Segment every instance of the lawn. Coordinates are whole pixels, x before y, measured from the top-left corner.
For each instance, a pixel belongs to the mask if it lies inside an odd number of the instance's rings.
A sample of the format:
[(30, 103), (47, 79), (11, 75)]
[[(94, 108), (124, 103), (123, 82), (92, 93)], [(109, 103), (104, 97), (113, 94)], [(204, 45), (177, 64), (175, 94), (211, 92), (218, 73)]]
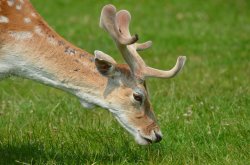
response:
[(148, 146), (138, 146), (133, 139), (117, 122), (108, 111), (98, 107), (93, 110), (85, 110), (74, 96), (56, 89), (29, 80), (13, 77), (0, 81), (0, 164), (153, 164), (240, 164), (244, 165), (250, 163), (250, 26), (250, 0), (220, 0), (200, 1), (196, 0), (182, 1), (173, 0), (159, 1), (145, 0), (141, 1), (93, 0), (31, 0), (34, 6), (45, 19), (57, 32), (76, 45), (90, 52), (98, 49), (111, 54), (119, 63), (123, 61), (111, 39), (98, 25), (101, 8), (106, 4), (112, 3), (119, 9), (128, 9), (132, 15), (131, 31), (140, 35), (140, 41), (152, 40), (154, 44), (151, 49), (140, 53), (148, 65), (163, 69), (172, 67), (179, 55), (187, 55), (187, 61), (183, 71), (175, 78), (166, 80), (162, 79), (151, 79), (147, 82), (150, 89), (151, 100), (165, 139), (159, 143)]

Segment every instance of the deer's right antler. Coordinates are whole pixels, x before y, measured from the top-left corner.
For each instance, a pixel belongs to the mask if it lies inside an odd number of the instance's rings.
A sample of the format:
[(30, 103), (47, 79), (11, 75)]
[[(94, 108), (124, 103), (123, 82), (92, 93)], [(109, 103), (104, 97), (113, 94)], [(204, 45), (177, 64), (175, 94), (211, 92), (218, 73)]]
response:
[(151, 41), (146, 42), (141, 44), (135, 43), (138, 39), (138, 35), (131, 36), (129, 29), (129, 25), (131, 18), (131, 16), (129, 12), (125, 10), (121, 10), (116, 13), (116, 8), (112, 5), (107, 5), (103, 7), (100, 19), (100, 26), (106, 30), (112, 37), (121, 53), (123, 57), (129, 66), (135, 77), (143, 80), (147, 77), (151, 77), (168, 78), (173, 77), (181, 70), (184, 65), (186, 58), (185, 56), (178, 57), (176, 65), (170, 70), (166, 71), (155, 69), (147, 66), (143, 60), (140, 56), (137, 51), (143, 50), (151, 47), (152, 43)]

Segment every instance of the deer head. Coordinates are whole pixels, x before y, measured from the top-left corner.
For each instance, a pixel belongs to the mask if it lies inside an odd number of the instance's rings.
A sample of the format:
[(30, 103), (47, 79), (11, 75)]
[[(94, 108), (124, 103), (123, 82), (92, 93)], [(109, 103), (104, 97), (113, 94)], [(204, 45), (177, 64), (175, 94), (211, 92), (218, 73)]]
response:
[(149, 48), (152, 44), (151, 40), (141, 44), (137, 43), (138, 35), (131, 36), (129, 29), (129, 24), (131, 19), (130, 12), (123, 10), (117, 12), (115, 7), (111, 5), (105, 5), (102, 10), (100, 20), (100, 25), (104, 30), (108, 32), (115, 42), (124, 59), (128, 65), (124, 64), (117, 64), (115, 60), (110, 56), (100, 51), (95, 51), (95, 64), (99, 72), (104, 76), (108, 78), (108, 81), (116, 87), (107, 97), (108, 102), (113, 105), (108, 108), (114, 115), (121, 125), (129, 132), (133, 135), (138, 143), (143, 145), (155, 142), (159, 142), (162, 138), (162, 134), (156, 120), (149, 98), (145, 80), (149, 77), (169, 78), (173, 77), (181, 70), (184, 65), (186, 57), (182, 56), (178, 57), (177, 62), (171, 70), (164, 71), (148, 67), (137, 52)]

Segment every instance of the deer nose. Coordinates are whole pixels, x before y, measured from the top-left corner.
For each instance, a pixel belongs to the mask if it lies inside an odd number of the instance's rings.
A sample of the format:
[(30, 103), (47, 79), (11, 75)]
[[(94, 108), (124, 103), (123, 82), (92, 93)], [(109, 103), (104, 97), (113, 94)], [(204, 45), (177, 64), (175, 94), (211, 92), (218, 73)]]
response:
[(162, 139), (162, 135), (159, 134), (155, 132), (156, 139), (155, 142), (160, 142)]

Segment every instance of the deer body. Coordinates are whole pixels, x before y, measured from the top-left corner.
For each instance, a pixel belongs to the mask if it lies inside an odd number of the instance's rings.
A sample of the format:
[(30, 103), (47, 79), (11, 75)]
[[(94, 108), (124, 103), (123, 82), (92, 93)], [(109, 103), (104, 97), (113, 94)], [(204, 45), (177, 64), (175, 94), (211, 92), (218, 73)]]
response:
[(127, 11), (121, 11), (116, 13), (116, 9), (112, 5), (108, 5), (103, 8), (100, 21), (100, 25), (111, 35), (123, 56), (125, 60), (128, 64), (117, 64), (113, 58), (106, 54), (100, 51), (96, 51), (94, 56), (83, 50), (74, 46), (59, 35), (50, 27), (34, 9), (28, 0), (0, 0), (0, 78), (14, 75), (34, 80), (47, 85), (64, 90), (78, 97), (84, 107), (90, 107), (97, 105), (109, 110), (124, 128), (131, 133), (139, 144), (148, 144), (152, 142), (157, 142), (161, 140), (162, 135), (158, 126), (149, 100), (145, 82), (145, 77), (172, 77), (177, 74), (184, 64), (185, 58), (179, 58), (175, 67), (169, 71), (160, 71), (146, 66), (136, 50), (142, 50), (149, 47), (152, 43), (135, 44), (138, 38), (137, 36), (131, 36), (128, 30), (130, 15)]
[[(85, 51), (78, 48), (68, 42), (51, 29), (27, 1), (20, 2), (10, 1), (1, 1), (1, 16), (8, 20), (7, 21), (0, 23), (0, 74), (2, 78), (9, 75), (15, 75), (38, 81), (45, 84), (68, 91), (76, 95), (80, 87), (86, 87), (86, 93), (90, 93), (92, 91), (100, 91), (100, 89), (104, 87), (105, 82), (107, 82), (107, 78), (100, 75), (96, 69), (94, 62), (94, 57)], [(86, 96), (86, 101), (91, 98), (91, 102), (98, 99), (92, 99), (91, 96)], [(16, 6), (21, 6), (21, 10), (17, 10)], [(12, 2), (14, 4), (8, 6), (8, 2)]]

